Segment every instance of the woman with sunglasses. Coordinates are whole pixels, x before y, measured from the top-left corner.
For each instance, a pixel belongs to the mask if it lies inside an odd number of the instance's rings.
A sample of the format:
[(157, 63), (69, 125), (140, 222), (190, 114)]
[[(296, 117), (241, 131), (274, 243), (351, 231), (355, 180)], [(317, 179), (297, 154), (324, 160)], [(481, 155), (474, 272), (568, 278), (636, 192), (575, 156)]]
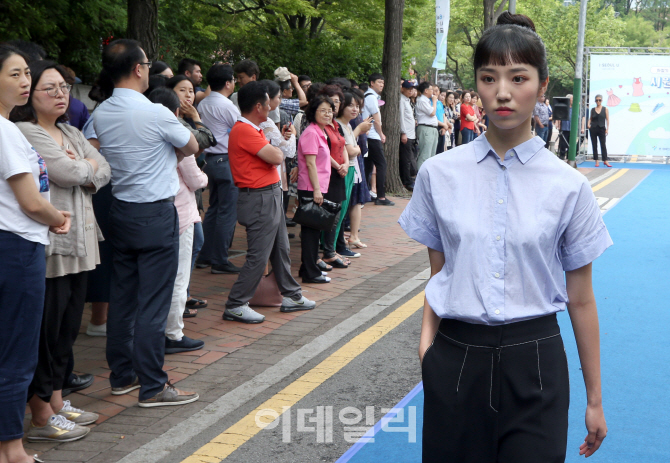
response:
[(612, 167), (608, 162), (606, 142), (606, 136), (608, 135), (609, 121), (609, 116), (608, 109), (602, 106), (602, 95), (599, 94), (595, 96), (596, 107), (591, 109), (590, 117), (587, 124), (590, 134), (592, 145), (594, 158), (596, 167), (599, 167), (598, 150), (597, 144), (599, 139), (602, 152), (603, 163), (608, 167)]

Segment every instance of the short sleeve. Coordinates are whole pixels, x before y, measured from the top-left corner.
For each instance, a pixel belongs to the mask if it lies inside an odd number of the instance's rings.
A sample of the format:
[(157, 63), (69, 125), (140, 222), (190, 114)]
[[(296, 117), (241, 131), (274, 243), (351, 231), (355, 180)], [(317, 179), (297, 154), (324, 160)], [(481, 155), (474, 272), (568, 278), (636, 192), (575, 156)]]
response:
[(165, 140), (177, 148), (182, 148), (190, 141), (191, 132), (179, 122), (178, 118), (165, 107), (160, 105), (157, 109), (157, 129), (164, 140)]
[(244, 142), (244, 150), (251, 154), (256, 155), (262, 148), (271, 143), (263, 135), (248, 124), (244, 124), (243, 126), (239, 126), (246, 132), (242, 134)]
[(301, 154), (306, 155), (317, 155), (319, 150), (319, 135), (313, 130), (308, 130), (303, 133), (299, 140), (299, 150)]
[(15, 175), (23, 173), (32, 173), (32, 168), (29, 160), (25, 153), (31, 147), (22, 133), (12, 124), (12, 127), (0, 127), (0, 176), (5, 180)]
[(375, 96), (371, 94), (369, 94), (365, 96), (365, 107), (370, 116), (374, 116), (373, 115), (378, 113), (379, 109), (377, 100)]
[(417, 175), (414, 188), (411, 199), (402, 214), (398, 222), (409, 237), (422, 244), (430, 248), (440, 252), (444, 252), (439, 230), (437, 223), (437, 216), (433, 201), (428, 170), (422, 167)]
[(588, 183), (584, 180), (581, 187), (574, 210), (563, 235), (563, 239), (560, 249), (560, 258), (564, 271), (571, 271), (582, 267), (592, 262), (602, 254), (613, 243), (604, 222), (595, 197)]
[(84, 136), (87, 140), (93, 139), (97, 139), (97, 135), (95, 131), (94, 124), (93, 125), (94, 118), (92, 117), (87, 120), (82, 129), (82, 132)]

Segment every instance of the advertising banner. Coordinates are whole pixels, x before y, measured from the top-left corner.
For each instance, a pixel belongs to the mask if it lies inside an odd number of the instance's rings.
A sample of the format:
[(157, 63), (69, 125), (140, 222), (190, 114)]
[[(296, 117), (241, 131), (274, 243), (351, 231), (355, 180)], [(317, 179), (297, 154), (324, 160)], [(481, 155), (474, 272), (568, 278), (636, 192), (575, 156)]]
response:
[(442, 70), (446, 69), (447, 49), (447, 41), (450, 13), (450, 0), (436, 0), (436, 56), (432, 66), (433, 68)]
[[(588, 115), (595, 106), (595, 95), (603, 95), (602, 105), (609, 110), (610, 125), (606, 143), (608, 154), (670, 156), (670, 55), (590, 55), (590, 77), (588, 101)], [(588, 153), (592, 154), (591, 142), (588, 142)]]

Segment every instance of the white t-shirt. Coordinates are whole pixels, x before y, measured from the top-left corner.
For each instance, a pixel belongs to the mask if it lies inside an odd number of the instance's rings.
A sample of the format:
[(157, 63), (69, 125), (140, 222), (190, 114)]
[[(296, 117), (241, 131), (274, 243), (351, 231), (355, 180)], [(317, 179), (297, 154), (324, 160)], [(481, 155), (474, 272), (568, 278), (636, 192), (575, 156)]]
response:
[(49, 245), (48, 230), (48, 225), (42, 224), (33, 220), (23, 212), (7, 180), (12, 176), (23, 173), (32, 173), (37, 187), (43, 197), (49, 202), (49, 181), (45, 162), (30, 144), (21, 132), (14, 124), (3, 117), (0, 117), (0, 229), (14, 233), (29, 241), (41, 243), (45, 245)]

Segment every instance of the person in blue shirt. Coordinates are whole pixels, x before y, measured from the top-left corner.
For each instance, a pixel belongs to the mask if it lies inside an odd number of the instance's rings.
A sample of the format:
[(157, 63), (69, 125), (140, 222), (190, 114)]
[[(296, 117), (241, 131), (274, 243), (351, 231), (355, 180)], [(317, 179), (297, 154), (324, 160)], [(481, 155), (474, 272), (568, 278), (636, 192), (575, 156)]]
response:
[(109, 213), (109, 239), (113, 249), (113, 262), (107, 331), (107, 359), (111, 370), (110, 381), (113, 395), (122, 395), (139, 388), (139, 407), (151, 407), (189, 403), (199, 399), (198, 394), (178, 390), (171, 385), (163, 368), (165, 349), (164, 335), (178, 266), (179, 224), (173, 198), (180, 188), (176, 166), (181, 157), (193, 155), (199, 150), (197, 140), (167, 107), (152, 103), (142, 94), (148, 87), (150, 63), (136, 40), (118, 39), (103, 49), (101, 80), (103, 87), (113, 87), (112, 96), (101, 103), (92, 116), (94, 128), (101, 152), (111, 167), (112, 201)]
[(612, 243), (587, 178), (544, 148), (545, 140), (530, 133), (536, 99), (545, 92), (549, 81), (545, 48), (529, 17), (504, 12), (495, 26), (484, 31), (474, 51), (474, 67), (478, 93), (489, 119), (489, 129), (472, 142), (426, 160), (418, 172), (413, 196), (398, 221), (410, 237), (427, 246), (432, 276), (427, 286), (419, 347), (424, 391), (423, 462), (521, 463), (564, 462), (566, 454), (570, 387), (567, 360), (555, 313), (568, 309), (576, 338), (587, 394), (586, 421), (587, 435), (578, 452), (589, 458), (600, 446), (608, 431), (602, 405), (598, 316), (592, 284), (592, 264)]

